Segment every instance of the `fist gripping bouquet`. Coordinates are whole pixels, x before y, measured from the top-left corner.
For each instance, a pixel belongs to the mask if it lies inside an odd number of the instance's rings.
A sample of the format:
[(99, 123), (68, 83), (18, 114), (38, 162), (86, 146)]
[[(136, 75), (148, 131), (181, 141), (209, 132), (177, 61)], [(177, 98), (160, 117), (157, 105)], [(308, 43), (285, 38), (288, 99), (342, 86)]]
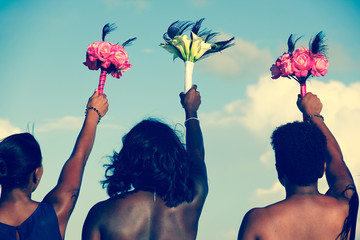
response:
[[(171, 24), (168, 29), (163, 35), (163, 39), (167, 42), (159, 45), (169, 52), (173, 54), (173, 59), (179, 58), (183, 60), (185, 64), (185, 94), (192, 86), (192, 75), (194, 64), (195, 62), (208, 56), (214, 53), (219, 52), (229, 47), (234, 45), (233, 41), (234, 37), (228, 40), (215, 42), (214, 39), (219, 33), (214, 33), (206, 29), (199, 31), (204, 18), (203, 18), (196, 22), (197, 23), (192, 23), (188, 21), (180, 22), (182, 21), (177, 21)], [(183, 34), (185, 31), (191, 29), (190, 38), (187, 35)]]
[[(273, 79), (276, 79), (280, 77), (283, 77), (295, 79), (300, 85), (300, 93), (301, 97), (304, 97), (306, 93), (306, 80), (310, 77), (314, 76), (318, 77), (320, 76), (325, 76), (328, 71), (329, 64), (327, 59), (325, 55), (327, 47), (324, 43), (324, 35), (321, 30), (309, 43), (309, 48), (306, 47), (302, 47), (295, 50), (295, 44), (301, 37), (294, 40), (292, 33), (288, 40), (288, 52), (286, 52), (277, 59), (270, 69)], [(306, 120), (305, 115), (303, 120)]]
[(86, 62), (82, 63), (86, 66), (91, 70), (96, 70), (101, 69), (101, 72), (99, 80), (98, 93), (102, 95), (103, 91), (107, 74), (111, 74), (115, 78), (119, 78), (122, 76), (122, 72), (129, 70), (131, 66), (127, 52), (125, 52), (124, 47), (131, 44), (136, 38), (129, 39), (120, 45), (104, 41), (107, 34), (116, 29), (115, 24), (107, 24), (103, 27), (102, 34), (102, 41), (98, 41), (93, 43), (88, 46), (86, 54)]

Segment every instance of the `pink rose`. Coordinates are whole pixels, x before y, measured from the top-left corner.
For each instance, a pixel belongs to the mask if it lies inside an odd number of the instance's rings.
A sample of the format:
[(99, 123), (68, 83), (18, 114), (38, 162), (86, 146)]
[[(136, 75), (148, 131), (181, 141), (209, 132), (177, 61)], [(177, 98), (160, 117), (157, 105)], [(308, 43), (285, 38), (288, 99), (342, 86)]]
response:
[(132, 65), (131, 65), (128, 61), (126, 62), (122, 65), (121, 71), (124, 72), (129, 70)]
[(115, 66), (118, 70), (120, 70), (124, 69), (125, 66), (124, 65), (128, 64), (128, 60), (129, 60), (127, 52), (125, 52), (123, 47), (121, 46), (119, 46), (118, 51), (117, 51), (111, 56), (110, 60)]
[(290, 54), (288, 53), (284, 53), (283, 55), (279, 57), (279, 59), (280, 63), (279, 68), (282, 74), (280, 75), (284, 77), (291, 75), (294, 71), (292, 64), (292, 58)]
[(110, 67), (111, 63), (110, 59), (106, 59), (108, 60), (101, 62), (101, 64), (100, 64), (102, 68), (106, 69)]
[(279, 68), (276, 63), (275, 64), (274, 63), (270, 69), (272, 75), (272, 79), (277, 79), (281, 76), (281, 72)]
[(313, 56), (313, 64), (311, 72), (314, 76), (319, 77), (320, 75), (325, 76), (328, 71), (327, 69), (329, 66), (328, 60), (321, 54), (316, 54), (314, 55)]
[(93, 61), (89, 61), (91, 60), (87, 57), (86, 60), (86, 62), (82, 63), (90, 69), (88, 70), (98, 70), (99, 68), (97, 65), (97, 60)]
[(88, 57), (90, 61), (96, 61), (98, 58), (97, 54), (97, 50), (98, 46), (101, 42), (98, 41), (88, 45), (87, 52), (87, 57)]
[(111, 48), (111, 44), (105, 41), (101, 42), (100, 43), (98, 46), (96, 54), (97, 54), (98, 59), (102, 62), (106, 62), (108, 58), (112, 55)]
[(309, 49), (305, 47), (301, 47), (293, 52), (292, 55), (293, 59), (292, 61), (294, 72), (296, 77), (305, 77), (308, 75), (308, 71), (312, 68), (313, 62), (313, 61), (309, 54)]
[(114, 52), (120, 51), (124, 51), (124, 47), (117, 44), (115, 44), (111, 43), (111, 51)]

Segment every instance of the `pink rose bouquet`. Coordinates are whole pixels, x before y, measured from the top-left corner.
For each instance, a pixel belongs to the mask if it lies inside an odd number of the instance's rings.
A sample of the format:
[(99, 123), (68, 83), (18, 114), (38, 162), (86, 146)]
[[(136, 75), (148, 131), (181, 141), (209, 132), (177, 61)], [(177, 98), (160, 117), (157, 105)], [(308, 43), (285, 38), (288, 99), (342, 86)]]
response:
[(270, 69), (273, 80), (281, 77), (294, 78), (300, 85), (300, 91), (301, 97), (305, 96), (306, 92), (306, 81), (309, 77), (314, 76), (318, 77), (320, 76), (325, 76), (328, 71), (327, 69), (329, 66), (328, 60), (326, 59), (325, 54), (327, 47), (324, 43), (324, 35), (322, 31), (321, 31), (310, 41), (309, 48), (305, 47), (302, 47), (295, 50), (295, 44), (300, 38), (294, 40), (291, 34), (288, 40), (288, 52), (286, 52), (281, 56), (277, 59)]
[(124, 46), (128, 45), (137, 38), (129, 39), (121, 45), (116, 44), (105, 41), (105, 36), (112, 31), (117, 28), (112, 24), (106, 24), (103, 29), (102, 40), (104, 41), (98, 41), (88, 45), (86, 56), (86, 60), (83, 64), (91, 70), (96, 70), (101, 69), (101, 72), (99, 82), (99, 94), (102, 94), (106, 79), (107, 74), (111, 74), (115, 78), (119, 78), (122, 76), (122, 72), (124, 72), (130, 69), (131, 65), (129, 61), (128, 53), (124, 50)]
[[(270, 69), (273, 80), (281, 77), (293, 78), (301, 84), (305, 84), (307, 79), (312, 76), (317, 76), (315, 77), (323, 76), (327, 73), (329, 65), (328, 61), (325, 56), (326, 46), (324, 43), (324, 36), (322, 32), (319, 32), (311, 42), (310, 40), (310, 48), (302, 47), (294, 50), (296, 42), (301, 38), (299, 38), (294, 41), (291, 34), (288, 40), (288, 44), (289, 50), (277, 59)], [(304, 96), (306, 92), (301, 94)]]

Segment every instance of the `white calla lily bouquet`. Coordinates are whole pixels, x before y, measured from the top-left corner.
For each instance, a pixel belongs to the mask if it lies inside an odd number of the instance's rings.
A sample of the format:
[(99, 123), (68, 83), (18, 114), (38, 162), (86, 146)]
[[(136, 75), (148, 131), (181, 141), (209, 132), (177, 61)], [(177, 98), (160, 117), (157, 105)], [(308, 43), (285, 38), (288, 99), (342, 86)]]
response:
[[(180, 58), (185, 62), (185, 94), (192, 86), (192, 76), (194, 64), (195, 62), (208, 56), (214, 53), (219, 52), (229, 47), (234, 45), (233, 41), (234, 37), (228, 40), (215, 42), (214, 39), (220, 33), (214, 33), (206, 29), (199, 31), (204, 18), (203, 18), (194, 23), (187, 21), (177, 21), (171, 24), (168, 29), (166, 33), (164, 33), (163, 37), (166, 42), (159, 45), (169, 52), (173, 54), (173, 59)], [(190, 38), (183, 33), (191, 28)]]

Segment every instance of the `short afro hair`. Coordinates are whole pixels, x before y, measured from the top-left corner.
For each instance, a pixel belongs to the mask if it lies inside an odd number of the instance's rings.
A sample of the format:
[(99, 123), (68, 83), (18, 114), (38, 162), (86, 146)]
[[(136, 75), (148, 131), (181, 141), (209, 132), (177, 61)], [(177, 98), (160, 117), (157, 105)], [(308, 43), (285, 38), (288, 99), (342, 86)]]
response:
[(271, 137), (271, 144), (275, 152), (276, 166), (278, 174), (279, 180), (286, 176), (289, 181), (300, 186), (308, 186), (317, 182), (317, 180), (323, 176), (324, 170), (324, 164), (329, 157), (326, 138), (320, 129), (314, 125), (308, 122), (296, 122), (288, 123), (277, 128), (273, 133)]

